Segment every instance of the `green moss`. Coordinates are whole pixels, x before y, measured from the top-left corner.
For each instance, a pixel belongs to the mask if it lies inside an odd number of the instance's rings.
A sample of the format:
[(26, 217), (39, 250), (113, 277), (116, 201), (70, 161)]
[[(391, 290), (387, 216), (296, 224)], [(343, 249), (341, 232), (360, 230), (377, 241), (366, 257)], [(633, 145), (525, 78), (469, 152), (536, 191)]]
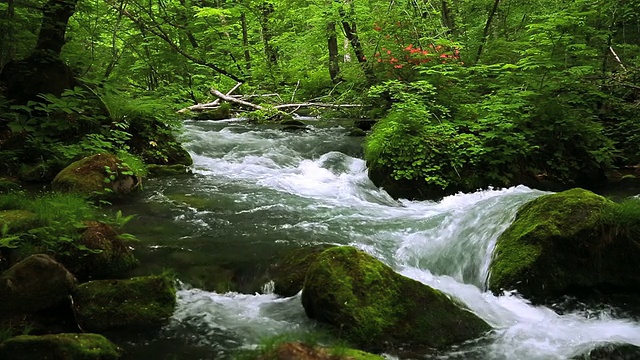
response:
[(589, 283), (588, 267), (580, 266), (579, 259), (587, 259), (596, 249), (597, 245), (603, 236), (602, 227), (602, 213), (604, 209), (615, 207), (614, 203), (589, 191), (578, 188), (559, 193), (542, 196), (526, 204), (518, 211), (515, 222), (498, 238), (491, 267), (490, 288), (495, 292), (505, 289), (516, 289), (526, 296), (544, 296), (558, 292), (574, 283)]
[(35, 213), (25, 210), (2, 210), (0, 213), (0, 229), (6, 226), (12, 232), (22, 231), (27, 230), (39, 223)]
[(367, 349), (377, 349), (399, 343), (413, 343), (435, 347), (442, 347), (477, 336), (490, 328), (487, 324), (440, 292), (416, 281), (397, 274), (391, 268), (367, 254), (350, 247), (333, 247), (323, 252), (309, 268), (305, 281), (302, 296), (302, 302), (306, 312), (309, 317), (334, 326), (343, 338)]
[(65, 334), (45, 335), (39, 336), (23, 335), (12, 338), (0, 344), (0, 358), (6, 360), (22, 360), (45, 359), (68, 360), (110, 360), (120, 358), (121, 353), (120, 349), (103, 336), (95, 334), (79, 334), (63, 333)]
[(74, 295), (74, 307), (78, 321), (82, 328), (89, 331), (102, 332), (110, 329), (127, 328), (141, 328), (158, 326), (165, 322), (172, 314), (176, 303), (174, 281), (166, 276), (150, 276), (133, 278), (128, 280), (108, 280), (92, 281), (79, 286)]
[(53, 180), (52, 184), (53, 190), (82, 194), (86, 196), (97, 197), (111, 197), (130, 192), (137, 188), (137, 178), (127, 174), (132, 171), (123, 166), (120, 160), (115, 156), (111, 154), (97, 154), (92, 156), (86, 157), (71, 164), (62, 170)]
[(268, 269), (268, 278), (275, 282), (274, 293), (281, 296), (289, 297), (295, 295), (302, 289), (308, 268), (316, 259), (321, 253), (334, 245), (324, 244), (319, 245), (302, 247), (288, 252), (279, 260)]

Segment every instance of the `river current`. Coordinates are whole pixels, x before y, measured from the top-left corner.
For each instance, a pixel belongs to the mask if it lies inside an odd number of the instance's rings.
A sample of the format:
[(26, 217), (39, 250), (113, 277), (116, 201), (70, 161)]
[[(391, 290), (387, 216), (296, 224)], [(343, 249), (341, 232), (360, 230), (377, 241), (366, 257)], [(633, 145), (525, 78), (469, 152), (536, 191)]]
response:
[(545, 193), (522, 186), (449, 196), (438, 202), (395, 200), (369, 181), (361, 152), (361, 138), (348, 137), (345, 128), (308, 125), (306, 131), (288, 132), (270, 127), (258, 127), (238, 121), (220, 122), (186, 122), (183, 141), (194, 159), (193, 175), (153, 179), (145, 183), (144, 196), (124, 208), (125, 212), (139, 214), (126, 229), (139, 237), (138, 252), (143, 264), (140, 273), (158, 272), (171, 267), (180, 279), (177, 308), (169, 325), (153, 337), (129, 340), (128, 350), (131, 358), (215, 359), (236, 357), (237, 351), (254, 347), (266, 338), (282, 334), (314, 334), (322, 329), (306, 317), (298, 296), (281, 298), (269, 293), (269, 285), (261, 276), (278, 255), (298, 246), (325, 243), (355, 246), (376, 257), (404, 275), (422, 282), (460, 300), (496, 329), (482, 339), (439, 353), (413, 353), (411, 358), (448, 359), (566, 359), (586, 352), (604, 343), (626, 343), (640, 346), (640, 323), (636, 317), (609, 305), (576, 306), (570, 311), (555, 311), (549, 307), (533, 306), (525, 299), (511, 293), (495, 296), (485, 289), (491, 255), (497, 237), (512, 221), (519, 206)]

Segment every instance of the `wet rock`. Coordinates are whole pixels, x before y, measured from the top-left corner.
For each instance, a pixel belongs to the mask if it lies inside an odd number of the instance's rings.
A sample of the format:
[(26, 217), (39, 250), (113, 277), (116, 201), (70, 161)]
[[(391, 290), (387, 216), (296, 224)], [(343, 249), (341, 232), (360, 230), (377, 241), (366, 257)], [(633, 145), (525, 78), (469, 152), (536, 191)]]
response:
[[(81, 280), (113, 278), (121, 276), (136, 267), (139, 263), (133, 254), (132, 250), (120, 239), (118, 232), (109, 225), (100, 222), (92, 221), (85, 222), (86, 227), (78, 243), (68, 249), (67, 254), (61, 254), (58, 257), (63, 264)], [(80, 250), (78, 246), (84, 247), (89, 250)]]
[(97, 154), (82, 159), (71, 164), (61, 171), (54, 179), (52, 183), (52, 188), (57, 191), (72, 192), (81, 194), (92, 197), (103, 198), (119, 197), (136, 191), (139, 187), (139, 182), (136, 176), (132, 175), (130, 169), (126, 168), (118, 158), (111, 154)]
[(93, 334), (82, 334), (65, 333), (61, 334), (36, 336), (27, 335), (23, 335), (12, 338), (0, 344), (0, 359), (7, 360), (27, 360), (42, 359), (65, 360), (114, 360), (120, 358), (121, 352), (119, 348), (101, 335)]
[(560, 193), (542, 196), (526, 204), (519, 209), (515, 222), (498, 238), (490, 271), (490, 289), (495, 292), (514, 289), (526, 297), (542, 302), (560, 295), (584, 292), (596, 289), (608, 291), (636, 291), (640, 285), (640, 265), (636, 260), (640, 255), (640, 249), (635, 242), (633, 234), (640, 226), (640, 203), (624, 206), (582, 189), (577, 188)]
[(605, 344), (597, 347), (584, 354), (577, 355), (572, 357), (571, 360), (633, 360), (640, 359), (640, 347), (629, 344)]
[(161, 326), (172, 315), (176, 302), (174, 282), (171, 278), (164, 276), (136, 277), (128, 280), (100, 280), (88, 282), (78, 286), (73, 296), (74, 302), (74, 308), (79, 325), (86, 331), (99, 332), (115, 329), (132, 329), (149, 328)]
[(334, 247), (321, 253), (308, 270), (302, 294), (302, 303), (308, 317), (333, 326), (342, 338), (360, 347), (376, 350), (407, 343), (408, 344), (439, 348), (462, 342), (479, 336), (490, 329), (489, 325), (446, 295), (421, 283), (398, 274), (389, 267), (371, 256), (352, 247)]
[(147, 166), (149, 176), (157, 177), (166, 176), (176, 176), (181, 175), (190, 174), (191, 172), (190, 168), (186, 166), (181, 164), (171, 165), (158, 165), (152, 164)]
[(131, 152), (140, 156), (146, 164), (169, 165), (176, 165), (178, 164), (188, 166), (192, 165), (193, 161), (190, 155), (182, 146), (173, 133), (169, 125), (163, 123), (156, 119), (152, 119), (141, 116), (136, 116), (130, 120), (129, 132), (133, 135), (127, 143), (131, 147)]
[(321, 253), (334, 245), (324, 244), (319, 245), (303, 247), (289, 251), (280, 259), (268, 269), (267, 279), (274, 281), (274, 293), (281, 296), (288, 297), (295, 295), (302, 289), (308, 268), (316, 259)]
[(76, 284), (75, 279), (71, 273), (60, 264), (47, 255), (40, 254), (30, 256), (14, 265), (0, 276), (0, 313), (30, 313), (51, 308), (65, 301), (72, 292)]

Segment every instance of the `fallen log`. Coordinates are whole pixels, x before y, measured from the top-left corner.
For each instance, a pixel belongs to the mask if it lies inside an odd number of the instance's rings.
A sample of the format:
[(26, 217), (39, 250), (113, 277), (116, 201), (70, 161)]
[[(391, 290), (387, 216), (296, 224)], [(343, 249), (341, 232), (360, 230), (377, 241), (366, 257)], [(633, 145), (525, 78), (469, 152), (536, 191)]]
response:
[[(216, 109), (219, 105), (221, 101), (220, 97), (214, 101), (207, 103), (202, 104), (198, 104), (187, 107), (177, 111), (177, 113), (183, 113), (187, 111), (197, 111), (212, 110)], [(227, 96), (229, 96), (238, 88), (243, 84), (239, 81), (233, 88), (226, 93)]]

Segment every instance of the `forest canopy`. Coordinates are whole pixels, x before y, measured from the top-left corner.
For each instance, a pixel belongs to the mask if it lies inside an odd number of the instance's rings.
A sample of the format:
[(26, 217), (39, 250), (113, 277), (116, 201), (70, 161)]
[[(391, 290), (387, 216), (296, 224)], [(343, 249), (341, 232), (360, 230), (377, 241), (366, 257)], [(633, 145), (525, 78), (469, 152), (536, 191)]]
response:
[[(235, 1), (149, 0), (6, 0), (0, 4), (0, 65), (6, 70), (12, 62), (30, 57), (39, 50), (47, 50), (61, 59), (78, 82), (68, 82), (67, 89), (81, 85), (105, 99), (114, 95), (135, 101), (141, 110), (144, 102), (173, 111), (214, 99), (211, 88), (225, 92), (241, 81), (240, 94), (278, 94), (280, 99), (364, 104), (361, 116), (383, 118), (364, 145), (371, 171), (390, 181), (416, 181), (447, 192), (528, 182), (543, 177), (565, 185), (599, 182), (606, 170), (640, 162), (640, 125), (637, 115), (640, 31), (640, 0), (595, 1), (450, 0), (368, 1), (346, 0), (253, 0)], [(17, 130), (16, 119), (6, 115), (4, 123)], [(484, 176), (467, 176), (482, 171)]]

